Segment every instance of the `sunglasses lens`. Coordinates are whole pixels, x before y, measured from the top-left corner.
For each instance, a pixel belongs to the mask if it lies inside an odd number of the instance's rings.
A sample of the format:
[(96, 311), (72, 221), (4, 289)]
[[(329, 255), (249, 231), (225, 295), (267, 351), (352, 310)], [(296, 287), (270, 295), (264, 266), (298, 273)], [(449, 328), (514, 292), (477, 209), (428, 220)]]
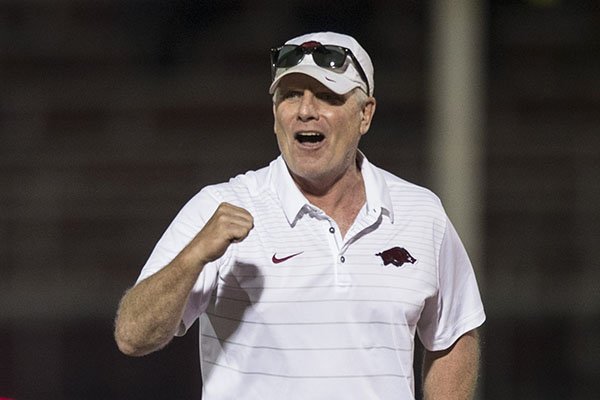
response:
[(315, 64), (322, 68), (333, 69), (342, 68), (346, 62), (348, 56), (352, 60), (358, 73), (366, 85), (366, 91), (369, 92), (369, 85), (367, 77), (359, 62), (349, 49), (334, 45), (323, 45), (317, 42), (308, 42), (301, 45), (285, 45), (279, 48), (275, 48), (271, 49), (271, 74), (273, 79), (275, 78), (277, 69), (281, 68), (285, 69), (293, 67), (299, 64), (303, 59), (306, 54), (311, 54)]
[(293, 45), (284, 45), (280, 50), (274, 63), (276, 68), (288, 68), (297, 65), (302, 58), (304, 54), (301, 48), (297, 46)]
[(342, 67), (344, 65), (346, 58), (346, 54), (343, 49), (335, 46), (321, 46), (313, 52), (313, 58), (316, 64), (320, 66), (320, 67), (334, 69)]

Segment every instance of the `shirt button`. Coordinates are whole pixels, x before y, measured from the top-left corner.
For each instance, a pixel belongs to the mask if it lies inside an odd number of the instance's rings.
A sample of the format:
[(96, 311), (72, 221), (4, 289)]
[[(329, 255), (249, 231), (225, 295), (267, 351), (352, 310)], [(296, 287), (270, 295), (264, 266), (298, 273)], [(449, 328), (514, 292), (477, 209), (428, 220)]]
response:
[(330, 227), (329, 230), (329, 232), (333, 234), (334, 232), (335, 234), (335, 228), (334, 227)]
[(345, 263), (345, 257), (343, 256), (340, 257), (340, 262), (343, 263)]

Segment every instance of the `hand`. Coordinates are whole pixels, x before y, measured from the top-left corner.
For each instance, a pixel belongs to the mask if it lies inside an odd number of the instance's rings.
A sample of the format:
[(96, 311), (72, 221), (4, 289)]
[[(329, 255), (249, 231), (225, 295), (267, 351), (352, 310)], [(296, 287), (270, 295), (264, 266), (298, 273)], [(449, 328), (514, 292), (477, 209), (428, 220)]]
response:
[(239, 242), (245, 239), (253, 227), (253, 216), (246, 210), (228, 203), (223, 202), (218, 207), (212, 216), (203, 228), (192, 241), (188, 247), (200, 265), (204, 265), (209, 262), (217, 259), (223, 255), (231, 243)]

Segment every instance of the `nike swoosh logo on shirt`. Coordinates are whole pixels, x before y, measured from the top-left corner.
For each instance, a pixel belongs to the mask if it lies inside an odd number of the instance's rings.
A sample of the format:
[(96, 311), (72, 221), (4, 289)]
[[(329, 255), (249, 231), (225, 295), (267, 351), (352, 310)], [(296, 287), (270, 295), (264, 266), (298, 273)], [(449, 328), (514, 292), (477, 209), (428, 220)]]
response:
[(300, 252), (281, 258), (277, 258), (276, 256), (276, 252), (272, 257), (272, 262), (275, 264), (281, 263), (292, 258), (293, 257), (297, 256), (303, 253), (304, 252)]

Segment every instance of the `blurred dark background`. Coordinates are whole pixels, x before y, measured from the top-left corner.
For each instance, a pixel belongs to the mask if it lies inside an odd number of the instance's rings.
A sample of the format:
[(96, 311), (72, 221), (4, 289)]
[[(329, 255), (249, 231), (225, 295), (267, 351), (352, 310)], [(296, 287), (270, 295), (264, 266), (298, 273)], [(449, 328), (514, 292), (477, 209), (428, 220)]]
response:
[[(370, 53), (375, 64), (378, 107), (375, 121), (361, 147), (372, 162), (418, 184), (432, 186), (427, 127), (431, 100), (427, 93), (432, 1), (276, 1), (2, 0), (0, 4), (0, 396), (29, 399), (199, 399), (200, 389), (196, 326), (161, 352), (138, 359), (121, 356), (112, 339), (113, 318), (120, 296), (135, 280), (152, 247), (179, 208), (202, 186), (225, 180), (238, 173), (263, 166), (278, 154), (272, 130), (268, 49), (293, 36), (313, 30), (332, 30), (353, 34)], [(484, 346), (480, 399), (593, 399), (600, 394), (600, 6), (597, 0), (490, 0), (484, 3), (484, 79), (483, 246), (478, 272), (488, 316), (483, 332)]]

